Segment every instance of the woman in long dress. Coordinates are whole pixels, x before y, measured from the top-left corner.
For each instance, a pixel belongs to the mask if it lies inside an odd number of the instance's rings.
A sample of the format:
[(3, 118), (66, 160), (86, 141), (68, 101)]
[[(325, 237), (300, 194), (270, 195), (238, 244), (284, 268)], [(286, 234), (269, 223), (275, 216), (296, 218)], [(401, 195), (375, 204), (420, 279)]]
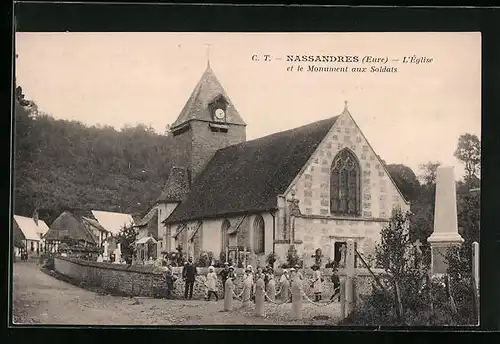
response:
[(229, 273), (228, 277), (225, 282), (224, 293), (224, 310), (227, 311), (231, 311), (232, 309), (232, 303), (234, 291), (234, 285), (233, 281), (234, 277), (234, 267), (232, 266), (229, 268), (231, 272)]
[(255, 299), (255, 294), (254, 296), (255, 290), (255, 284), (257, 271), (254, 272), (253, 267), (250, 265), (248, 265), (247, 268), (249, 271), (249, 275), (252, 283), (251, 288), (250, 296), (252, 301), (256, 300)]
[(263, 272), (261, 267), (257, 267), (255, 274), (253, 276), (254, 283), (253, 286), (252, 295), (253, 293), (254, 303), (255, 301), (255, 293), (256, 283), (258, 279), (263, 278)]
[(266, 293), (270, 301), (274, 302), (275, 301), (276, 289), (274, 276), (274, 272), (270, 267), (267, 272), (267, 278), (268, 282), (266, 288)]
[(255, 314), (258, 316), (264, 316), (264, 312), (265, 290), (265, 285), (263, 277), (263, 273), (259, 274), (255, 283)]
[(285, 269), (279, 281), (280, 285), (280, 297), (283, 303), (284, 302), (288, 302), (289, 300), (289, 287), (290, 285), (288, 271)]
[(302, 312), (303, 294), (303, 290), (302, 281), (296, 270), (293, 268), (290, 269), (290, 273), (292, 300), (292, 313), (296, 319), (302, 319)]
[(321, 277), (321, 273), (318, 266), (314, 265), (313, 267), (312, 265), (313, 272), (314, 270), (312, 281), (311, 279), (313, 292), (315, 296), (315, 302), (319, 302), (321, 300), (322, 286)]
[(242, 307), (249, 307), (251, 303), (250, 304), (251, 298), (251, 294), (253, 283), (253, 276), (250, 269), (247, 268), (244, 275), (243, 280), (242, 302)]

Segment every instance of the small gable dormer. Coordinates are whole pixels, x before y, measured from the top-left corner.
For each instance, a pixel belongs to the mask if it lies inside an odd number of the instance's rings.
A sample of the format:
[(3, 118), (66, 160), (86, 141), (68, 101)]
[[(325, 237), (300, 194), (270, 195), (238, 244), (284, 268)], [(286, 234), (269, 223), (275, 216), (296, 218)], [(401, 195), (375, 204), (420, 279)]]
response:
[(226, 121), (226, 114), (227, 110), (228, 102), (223, 95), (219, 94), (208, 104), (208, 107), (211, 115), (214, 122), (220, 122), (225, 123)]
[(213, 123), (209, 123), (210, 130), (213, 132), (227, 133), (229, 128), (227, 124), (227, 114), (228, 102), (222, 94), (218, 94), (208, 105), (209, 110)]

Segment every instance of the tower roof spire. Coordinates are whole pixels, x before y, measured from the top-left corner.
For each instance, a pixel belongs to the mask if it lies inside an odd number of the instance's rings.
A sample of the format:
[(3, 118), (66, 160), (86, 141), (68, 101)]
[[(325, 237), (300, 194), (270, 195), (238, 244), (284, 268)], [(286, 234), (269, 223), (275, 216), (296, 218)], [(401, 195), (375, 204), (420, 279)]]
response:
[(342, 113), (349, 113), (348, 106), (348, 102), (346, 99), (344, 102), (344, 108)]
[(210, 49), (212, 46), (213, 45), (206, 43), (208, 44), (205, 44), (207, 48), (207, 68), (210, 68)]
[(226, 124), (246, 125), (231, 101), (220, 83), (216, 77), (208, 62), (207, 64), (207, 68), (198, 82), (176, 120), (171, 127), (174, 130), (187, 122), (191, 120), (208, 121), (212, 121), (213, 119), (210, 108), (210, 104), (218, 98), (222, 96), (227, 104), (226, 113)]

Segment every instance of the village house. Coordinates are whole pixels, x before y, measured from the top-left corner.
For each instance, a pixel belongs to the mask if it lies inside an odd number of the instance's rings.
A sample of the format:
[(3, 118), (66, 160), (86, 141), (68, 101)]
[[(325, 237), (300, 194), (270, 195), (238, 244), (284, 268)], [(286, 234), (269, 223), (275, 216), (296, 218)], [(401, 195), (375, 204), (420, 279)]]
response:
[(246, 125), (212, 70), (209, 64), (177, 119), (172, 125), (168, 143), (174, 150), (173, 167), (162, 194), (141, 223), (153, 222), (158, 224), (157, 235), (161, 251), (173, 251), (179, 244), (186, 253), (196, 259), (204, 251), (211, 251), (216, 259), (235, 259), (241, 251), (248, 252), (249, 262), (264, 265), (268, 255), (273, 252), (278, 258), (278, 263), (284, 262), (288, 248), (293, 245), (306, 264), (312, 264), (314, 251), (319, 248), (327, 258), (339, 261), (343, 244), (349, 239), (354, 239), (358, 250), (367, 256), (373, 252), (382, 228), (386, 225), (394, 209), (409, 210), (409, 205), (387, 171), (384, 163), (374, 151), (351, 115), (346, 104), (339, 115), (292, 129), (246, 142)]
[(44, 238), (47, 246), (50, 252), (57, 252), (61, 243), (68, 240), (79, 244), (80, 246), (87, 247), (103, 248), (104, 242), (108, 241), (108, 251), (112, 252), (117, 248), (116, 239), (122, 228), (126, 226), (132, 226), (134, 222), (132, 216), (127, 214), (103, 211), (74, 209), (65, 211), (57, 217), (51, 225)]
[(14, 246), (14, 252), (15, 256), (20, 256), (23, 249), (29, 256), (33, 256), (37, 255), (41, 252), (43, 252), (44, 246), (44, 242), (43, 237), (49, 229), (46, 223), (38, 218), (38, 213), (36, 210), (31, 218), (18, 215), (14, 215), (13, 222)]
[(73, 210), (71, 211), (65, 211), (54, 220), (44, 238), (49, 252), (58, 252), (59, 247), (63, 242), (68, 240), (83, 246), (98, 246), (100, 238), (105, 235), (105, 230), (93, 217), (90, 211)]

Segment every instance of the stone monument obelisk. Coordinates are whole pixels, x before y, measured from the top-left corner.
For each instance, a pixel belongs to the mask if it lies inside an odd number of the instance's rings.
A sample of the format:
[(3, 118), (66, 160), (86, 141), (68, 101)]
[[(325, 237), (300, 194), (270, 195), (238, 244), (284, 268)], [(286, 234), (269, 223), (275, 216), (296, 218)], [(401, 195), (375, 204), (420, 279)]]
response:
[(436, 185), (434, 223), (434, 230), (428, 239), (431, 246), (431, 274), (441, 274), (446, 273), (447, 267), (445, 259), (447, 249), (451, 246), (460, 244), (464, 241), (458, 232), (457, 206), (456, 195), (456, 187), (454, 173), (454, 168), (450, 166), (441, 166), (437, 168)]

